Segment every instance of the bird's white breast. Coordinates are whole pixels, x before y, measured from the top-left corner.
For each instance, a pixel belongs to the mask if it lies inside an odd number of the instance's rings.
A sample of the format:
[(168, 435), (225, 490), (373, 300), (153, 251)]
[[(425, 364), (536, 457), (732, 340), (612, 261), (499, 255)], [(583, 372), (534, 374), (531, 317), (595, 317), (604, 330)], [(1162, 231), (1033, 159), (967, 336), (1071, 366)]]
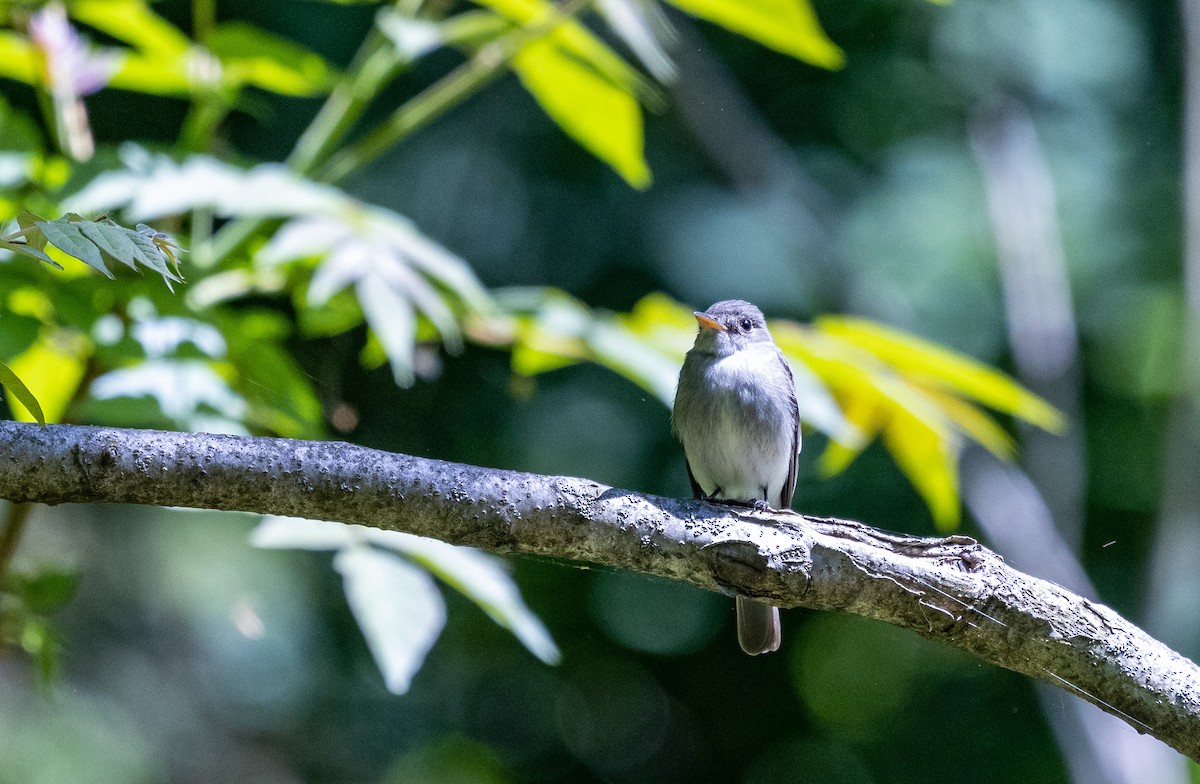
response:
[(694, 402), (698, 408), (688, 421), (678, 423), (678, 428), (693, 475), (707, 496), (720, 489), (720, 498), (761, 499), (780, 507), (795, 442), (795, 424), (790, 406), (791, 394), (790, 379), (778, 364), (780, 359), (774, 346), (766, 345), (742, 350), (708, 363), (704, 370), (706, 386), (712, 394)]

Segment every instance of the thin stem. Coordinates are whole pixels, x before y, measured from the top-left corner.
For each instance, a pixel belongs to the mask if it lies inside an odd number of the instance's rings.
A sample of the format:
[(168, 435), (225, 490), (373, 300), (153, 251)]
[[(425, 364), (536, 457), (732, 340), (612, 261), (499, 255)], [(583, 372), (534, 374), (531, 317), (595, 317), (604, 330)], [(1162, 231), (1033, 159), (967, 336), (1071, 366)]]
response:
[(28, 503), (13, 503), (9, 508), (8, 518), (0, 532), (0, 584), (2, 584), (32, 510), (32, 505)]
[[(286, 162), (290, 169), (302, 174), (308, 174), (325, 159), (330, 149), (344, 137), (370, 103), (401, 68), (402, 63), (395, 49), (376, 26), (372, 26), (348, 68), (297, 142)], [(262, 218), (244, 218), (227, 223), (213, 238), (209, 248), (211, 263), (217, 264), (231, 254), (268, 222)]]
[(312, 121), (302, 134), (287, 160), (288, 167), (299, 173), (307, 174), (324, 160), (329, 151), (350, 129), (368, 105), (405, 65), (395, 48), (374, 25), (367, 35), (343, 77), (334, 88)]
[[(330, 149), (343, 137), (371, 101), (405, 64), (385, 36), (373, 27), (356, 56), (344, 80), (336, 87), (300, 139), (286, 162), (292, 170), (332, 183), (338, 182), (417, 130), (443, 114), (497, 77), (526, 44), (549, 33), (561, 22), (577, 15), (591, 5), (594, 0), (570, 0), (538, 23), (519, 28), (482, 47), (472, 58), (401, 106), (375, 130), (321, 164)], [(268, 222), (262, 218), (233, 220), (213, 237), (211, 256), (214, 265), (230, 255)], [(446, 41), (471, 40), (490, 27), (473, 19), (452, 32), (447, 31)]]
[(215, 25), (216, 17), (216, 0), (192, 0), (192, 30), (194, 39), (201, 42), (205, 41), (210, 34)]
[(525, 45), (548, 34), (561, 22), (575, 16), (591, 5), (593, 0), (570, 0), (538, 23), (522, 27), (482, 47), (472, 58), (401, 106), (386, 120), (372, 132), (332, 157), (317, 173), (318, 179), (335, 184), (373, 160), (385, 151), (462, 101), (497, 77)]

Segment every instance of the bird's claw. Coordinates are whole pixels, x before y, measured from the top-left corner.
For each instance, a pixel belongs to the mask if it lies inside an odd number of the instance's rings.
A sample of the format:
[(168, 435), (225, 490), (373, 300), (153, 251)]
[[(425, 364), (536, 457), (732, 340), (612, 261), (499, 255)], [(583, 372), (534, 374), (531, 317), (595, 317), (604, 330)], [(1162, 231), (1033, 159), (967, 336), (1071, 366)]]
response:
[(729, 506), (748, 509), (761, 513), (771, 513), (776, 511), (768, 502), (762, 499), (732, 499), (707, 497), (703, 500), (713, 503)]

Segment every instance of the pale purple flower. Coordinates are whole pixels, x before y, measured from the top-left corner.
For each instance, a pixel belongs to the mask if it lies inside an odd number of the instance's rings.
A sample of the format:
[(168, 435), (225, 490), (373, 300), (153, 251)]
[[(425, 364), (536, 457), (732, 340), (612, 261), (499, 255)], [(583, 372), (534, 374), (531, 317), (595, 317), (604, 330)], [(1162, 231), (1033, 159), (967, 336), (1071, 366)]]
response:
[(52, 91), (68, 92), (78, 96), (90, 95), (104, 87), (120, 67), (121, 53), (113, 51), (96, 51), (77, 33), (68, 20), (64, 7), (57, 3), (50, 3), (32, 16), (29, 21), (29, 35), (44, 58), (47, 82)]

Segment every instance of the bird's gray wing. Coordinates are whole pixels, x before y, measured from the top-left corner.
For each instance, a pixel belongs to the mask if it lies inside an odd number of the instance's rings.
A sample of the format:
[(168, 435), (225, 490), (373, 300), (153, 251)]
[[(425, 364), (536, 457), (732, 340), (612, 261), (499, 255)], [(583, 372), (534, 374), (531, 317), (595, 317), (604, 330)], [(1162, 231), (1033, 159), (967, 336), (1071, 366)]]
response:
[(777, 354), (778, 361), (782, 364), (788, 383), (789, 393), (789, 404), (795, 426), (792, 436), (792, 442), (787, 477), (781, 492), (781, 509), (790, 509), (791, 507), (797, 481), (798, 461), (798, 456), (800, 445), (800, 421), (792, 371), (788, 362), (780, 350)]
[(706, 497), (701, 487), (696, 480), (690, 466), (690, 462), (685, 459), (685, 466), (686, 464), (688, 478), (693, 492), (693, 497), (697, 499), (704, 499)]

